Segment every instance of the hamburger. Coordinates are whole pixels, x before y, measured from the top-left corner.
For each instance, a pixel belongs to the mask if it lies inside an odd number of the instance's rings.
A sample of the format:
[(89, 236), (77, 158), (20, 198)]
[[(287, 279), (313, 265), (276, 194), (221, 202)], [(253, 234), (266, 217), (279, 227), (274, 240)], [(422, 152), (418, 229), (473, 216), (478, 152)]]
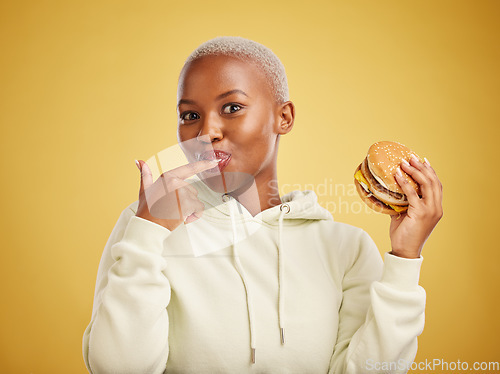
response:
[[(371, 145), (364, 160), (357, 168), (354, 175), (354, 182), (358, 193), (361, 198), (369, 207), (378, 212), (391, 215), (395, 215), (405, 212), (409, 205), (407, 197), (395, 179), (396, 172), (403, 160), (409, 161), (412, 154), (421, 160), (417, 154), (404, 145), (396, 142), (386, 141), (380, 141)], [(421, 196), (420, 187), (408, 174), (401, 170), (403, 176), (416, 191), (419, 196)]]

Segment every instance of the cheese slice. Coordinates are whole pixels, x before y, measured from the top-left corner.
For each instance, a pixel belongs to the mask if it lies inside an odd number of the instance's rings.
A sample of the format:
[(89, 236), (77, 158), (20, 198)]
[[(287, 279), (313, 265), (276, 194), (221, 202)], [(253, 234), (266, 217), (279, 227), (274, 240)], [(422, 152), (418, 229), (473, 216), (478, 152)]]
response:
[(395, 205), (387, 204), (388, 205), (397, 212), (401, 212), (406, 210), (407, 208), (407, 206), (399, 206)]
[[(366, 179), (363, 175), (360, 169), (355, 173), (354, 177), (360, 184), (366, 192), (370, 193), (369, 186), (368, 188), (369, 185)], [(400, 212), (407, 210), (407, 206), (400, 206), (388, 204), (385, 204), (390, 207), (395, 211), (399, 213)]]
[(358, 170), (355, 174), (354, 176), (357, 181), (359, 182), (366, 192), (370, 193), (369, 189), (369, 185), (367, 181), (360, 170)]

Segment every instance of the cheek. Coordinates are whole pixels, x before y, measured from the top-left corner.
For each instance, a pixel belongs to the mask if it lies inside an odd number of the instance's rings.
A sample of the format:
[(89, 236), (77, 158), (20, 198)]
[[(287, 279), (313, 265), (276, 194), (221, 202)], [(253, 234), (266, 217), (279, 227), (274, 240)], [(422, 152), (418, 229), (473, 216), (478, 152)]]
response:
[(234, 144), (241, 153), (241, 161), (247, 165), (261, 166), (267, 163), (271, 158), (274, 153), (275, 147), (276, 135), (273, 130), (274, 124), (272, 116), (268, 114), (264, 116), (249, 118), (243, 123), (239, 131), (234, 131)]
[(274, 144), (277, 136), (274, 130), (276, 124), (275, 123), (276, 119), (273, 115), (273, 113), (270, 109), (266, 111), (265, 115), (260, 118), (260, 125), (257, 132), (256, 136), (258, 136), (260, 140), (260, 145), (270, 150), (274, 149)]
[(272, 148), (273, 142), (273, 135), (272, 126), (265, 122), (263, 123), (258, 123), (254, 120), (247, 123), (242, 123), (239, 131), (235, 131), (229, 136), (237, 149), (243, 150), (254, 158), (261, 157), (263, 153), (267, 153)]
[(201, 149), (201, 143), (196, 140), (196, 134), (192, 135), (192, 131), (188, 130), (184, 127), (177, 129), (177, 136), (178, 144), (184, 154), (187, 158), (189, 162), (196, 162), (196, 154), (200, 153), (204, 149)]
[(245, 122), (241, 128), (241, 134), (247, 138), (253, 145), (262, 148), (268, 146), (270, 142), (274, 139), (276, 135), (274, 131), (275, 123), (276, 120), (273, 115), (274, 114), (271, 108), (267, 107), (267, 105), (263, 105), (261, 109), (245, 119)]
[(178, 140), (179, 142), (183, 142), (190, 139), (194, 138), (196, 135), (195, 133), (194, 135), (192, 129), (189, 128), (185, 126), (178, 126), (177, 129), (177, 134)]

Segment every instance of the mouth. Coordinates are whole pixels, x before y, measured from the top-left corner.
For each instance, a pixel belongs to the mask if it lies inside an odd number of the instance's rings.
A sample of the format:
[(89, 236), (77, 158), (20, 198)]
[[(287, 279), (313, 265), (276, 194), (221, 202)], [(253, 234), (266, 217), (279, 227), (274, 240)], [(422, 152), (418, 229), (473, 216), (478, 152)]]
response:
[(197, 155), (198, 160), (218, 160), (218, 166), (213, 167), (215, 168), (208, 169), (204, 172), (211, 173), (222, 172), (226, 167), (230, 161), (231, 157), (231, 154), (223, 151), (214, 149), (214, 150), (207, 151)]

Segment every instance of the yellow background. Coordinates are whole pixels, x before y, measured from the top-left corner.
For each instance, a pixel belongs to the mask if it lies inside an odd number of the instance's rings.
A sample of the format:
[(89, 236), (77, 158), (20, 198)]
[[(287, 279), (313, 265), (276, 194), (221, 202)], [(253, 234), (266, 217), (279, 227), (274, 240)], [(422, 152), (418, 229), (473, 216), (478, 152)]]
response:
[(499, 361), (498, 338), (500, 333), (498, 216), (500, 83), (500, 1), (353, 1), (188, 1), (2, 1), (0, 5), (0, 93), (2, 201), (0, 364), (0, 373), (85, 373), (80, 340), (91, 315), (95, 278), (102, 249), (121, 211), (138, 196), (139, 174), (133, 159), (145, 159), (176, 143), (175, 97), (177, 77), (185, 58), (199, 43), (219, 35), (240, 35), (265, 44), (279, 56), (287, 69), (291, 97), (298, 109), (294, 130), (280, 140), (279, 183), (285, 193), (294, 186), (337, 188), (337, 194), (320, 193), (320, 202), (331, 209), (335, 219), (364, 228), (376, 241), (381, 253), (389, 249), (388, 217), (360, 211), (359, 198), (348, 191), (354, 169), (361, 162), (369, 145), (378, 140), (398, 140), (429, 159), (444, 184), (444, 216), (425, 246), (421, 282), (427, 292), (426, 327), (419, 340), (417, 361), (440, 359), (451, 361)]

